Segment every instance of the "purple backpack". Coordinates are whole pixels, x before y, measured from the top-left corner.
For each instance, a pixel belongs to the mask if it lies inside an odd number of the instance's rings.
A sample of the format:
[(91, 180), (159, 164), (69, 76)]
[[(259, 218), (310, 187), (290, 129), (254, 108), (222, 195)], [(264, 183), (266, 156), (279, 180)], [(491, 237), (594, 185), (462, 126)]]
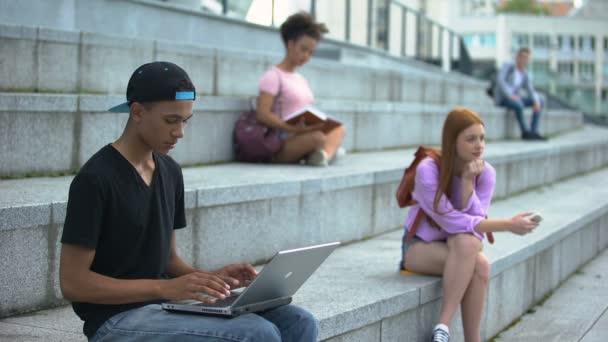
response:
[[(279, 152), (283, 144), (283, 140), (281, 139), (277, 130), (266, 126), (258, 121), (256, 117), (256, 111), (252, 109), (249, 111), (243, 112), (235, 124), (233, 138), (233, 143), (236, 160), (242, 162), (265, 163), (271, 162), (275, 154)], [(280, 73), (277, 71), (279, 83), (279, 89), (275, 99), (278, 99), (282, 92), (282, 82)]]
[(256, 111), (250, 110), (241, 114), (235, 125), (234, 132), (234, 148), (237, 161), (243, 162), (266, 163), (271, 162), (275, 154), (278, 153), (282, 146), (282, 140), (276, 130), (268, 127), (258, 122), (256, 118)]

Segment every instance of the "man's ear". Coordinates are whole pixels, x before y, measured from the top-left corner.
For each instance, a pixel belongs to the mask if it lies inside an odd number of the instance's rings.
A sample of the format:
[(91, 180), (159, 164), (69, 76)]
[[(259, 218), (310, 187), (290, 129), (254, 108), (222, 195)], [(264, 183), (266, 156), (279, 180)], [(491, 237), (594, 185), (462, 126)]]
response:
[(145, 107), (141, 104), (137, 102), (135, 102), (131, 104), (130, 117), (135, 123), (137, 123), (141, 122), (143, 115), (145, 111)]

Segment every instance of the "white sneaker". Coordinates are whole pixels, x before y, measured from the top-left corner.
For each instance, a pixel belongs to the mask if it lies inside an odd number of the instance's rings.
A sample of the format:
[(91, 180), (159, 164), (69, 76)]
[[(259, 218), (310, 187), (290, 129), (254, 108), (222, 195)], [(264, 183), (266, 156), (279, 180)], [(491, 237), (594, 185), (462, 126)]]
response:
[(433, 330), (432, 335), (432, 342), (449, 342), (449, 337), (450, 337), (449, 333), (449, 329), (446, 325), (442, 324), (438, 324)]
[(336, 152), (332, 158), (329, 162), (331, 164), (335, 164), (338, 160), (342, 158), (346, 155), (346, 151), (343, 147), (339, 147)]
[(327, 154), (324, 150), (320, 149), (313, 152), (308, 156), (306, 163), (311, 166), (317, 166), (324, 167), (328, 166), (328, 158)]

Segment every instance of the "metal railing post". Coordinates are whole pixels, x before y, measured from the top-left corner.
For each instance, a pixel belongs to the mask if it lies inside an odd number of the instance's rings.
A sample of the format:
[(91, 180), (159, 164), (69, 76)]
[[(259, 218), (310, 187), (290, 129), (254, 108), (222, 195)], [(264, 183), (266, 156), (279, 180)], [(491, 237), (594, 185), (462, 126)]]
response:
[(406, 28), (407, 20), (406, 22), (407, 14), (407, 10), (405, 7), (401, 7), (402, 11), (402, 16), (401, 37), (401, 56), (406, 56), (407, 50), (407, 41), (406, 32), (407, 32)]
[(351, 38), (350, 36), (351, 24), (351, 0), (345, 0), (345, 41), (350, 42)]
[(392, 0), (385, 0), (386, 7), (385, 8), (385, 50), (390, 53), (390, 7), (391, 9)]
[(433, 56), (433, 22), (429, 19), (427, 17), (426, 22), (427, 20), (427, 26), (426, 31), (428, 43), (426, 46), (427, 46), (427, 60), (432, 60)]
[(450, 71), (452, 68), (452, 57), (454, 57), (454, 31), (453, 33), (450, 29), (448, 32), (448, 63), (450, 63)]
[(275, 0), (272, 0), (271, 7), (272, 5), (271, 12), (271, 26), (274, 27), (275, 25)]
[(374, 0), (368, 0), (367, 13), (368, 13), (367, 18), (367, 37), (366, 35), (367, 42), (367, 46), (370, 47), (372, 46), (372, 33), (373, 17), (373, 13), (375, 13), (375, 11), (373, 7), (374, 5)]
[(423, 24), (422, 23), (422, 16), (420, 12), (416, 12), (416, 34), (415, 32), (416, 39), (415, 50), (415, 54), (414, 54), (416, 59), (421, 59), (422, 57), (422, 46), (423, 42), (422, 31)]
[(439, 35), (438, 39), (439, 49), (439, 56), (440, 66), (446, 71), (450, 71), (447, 68), (445, 60), (443, 44), (444, 42), (444, 31), (445, 31), (444, 27), (439, 25), (438, 27), (439, 29)]

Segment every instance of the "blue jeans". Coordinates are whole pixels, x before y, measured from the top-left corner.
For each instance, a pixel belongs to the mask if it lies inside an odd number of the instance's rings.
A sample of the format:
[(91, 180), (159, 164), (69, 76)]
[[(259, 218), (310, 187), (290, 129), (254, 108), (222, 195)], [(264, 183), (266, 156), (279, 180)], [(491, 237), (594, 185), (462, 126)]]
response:
[[(521, 98), (518, 102), (510, 98), (504, 98), (500, 101), (499, 106), (507, 108), (512, 110), (515, 112), (522, 134), (522, 135), (531, 132), (538, 133), (538, 128), (540, 117), (541, 112), (537, 112), (533, 112), (530, 130), (528, 130), (524, 122), (523, 111), (526, 107), (531, 107), (535, 104), (533, 100), (530, 96), (525, 98)], [(544, 101), (540, 98), (540, 103), (541, 111), (544, 107)]]
[(264, 341), (270, 342), (277, 341), (312, 342), (317, 341), (318, 327), (318, 321), (308, 310), (292, 305), (286, 305), (268, 311), (255, 314), (247, 314), (232, 318), (226, 318), (202, 315), (170, 313), (165, 311), (156, 303), (139, 308), (120, 313), (112, 317), (101, 326), (90, 341), (94, 342), (117, 341), (201, 341), (218, 342), (233, 341), (243, 342)]

